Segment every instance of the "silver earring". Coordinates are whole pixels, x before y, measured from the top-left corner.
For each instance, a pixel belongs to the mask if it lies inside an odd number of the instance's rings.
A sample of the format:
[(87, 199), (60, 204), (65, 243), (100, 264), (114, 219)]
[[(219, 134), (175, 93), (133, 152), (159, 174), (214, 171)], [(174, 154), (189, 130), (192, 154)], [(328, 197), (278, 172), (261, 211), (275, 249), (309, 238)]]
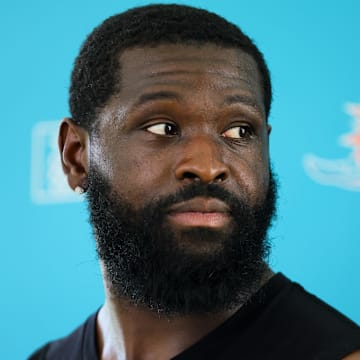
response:
[(76, 186), (74, 190), (76, 194), (81, 195), (85, 193), (84, 187), (83, 189), (81, 186)]

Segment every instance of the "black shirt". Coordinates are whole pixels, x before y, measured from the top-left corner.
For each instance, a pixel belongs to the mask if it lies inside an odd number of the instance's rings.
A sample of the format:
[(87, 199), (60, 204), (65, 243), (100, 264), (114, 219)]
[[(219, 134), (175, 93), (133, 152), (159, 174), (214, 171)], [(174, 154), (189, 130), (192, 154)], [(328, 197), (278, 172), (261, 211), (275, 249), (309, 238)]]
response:
[[(255, 360), (289, 359), (296, 360), (339, 360), (360, 348), (360, 327), (340, 313), (316, 297), (307, 292), (299, 285), (291, 281), (279, 273), (260, 289), (244, 306), (225, 322), (182, 353), (171, 360), (224, 360), (228, 359)], [(98, 360), (96, 341), (96, 314), (92, 314), (85, 323), (68, 336), (62, 339), (49, 343), (32, 355), (28, 360)]]

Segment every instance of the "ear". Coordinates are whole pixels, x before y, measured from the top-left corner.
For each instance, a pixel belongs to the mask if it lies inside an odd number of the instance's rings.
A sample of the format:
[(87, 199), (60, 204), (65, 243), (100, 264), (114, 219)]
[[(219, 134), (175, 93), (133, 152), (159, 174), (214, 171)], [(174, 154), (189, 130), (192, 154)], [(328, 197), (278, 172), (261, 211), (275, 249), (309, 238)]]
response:
[(86, 186), (89, 163), (88, 155), (89, 143), (89, 139), (88, 132), (83, 128), (77, 125), (69, 118), (65, 118), (61, 123), (59, 131), (59, 136), (58, 141), (61, 159), (62, 168), (68, 180), (69, 185), (73, 190), (78, 186), (80, 186), (86, 190)]

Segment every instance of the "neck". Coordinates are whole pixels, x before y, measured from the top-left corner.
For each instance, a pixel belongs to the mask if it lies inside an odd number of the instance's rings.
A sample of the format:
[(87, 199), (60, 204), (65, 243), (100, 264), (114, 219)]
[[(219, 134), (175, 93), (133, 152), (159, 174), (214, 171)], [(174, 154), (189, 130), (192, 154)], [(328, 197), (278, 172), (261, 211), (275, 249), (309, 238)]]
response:
[[(100, 360), (163, 360), (172, 358), (185, 350), (223, 323), (237, 311), (244, 304), (239, 304), (236, 308), (213, 314), (192, 315), (173, 317), (162, 316), (148, 309), (136, 306), (123, 299), (114, 298), (107, 290), (105, 303), (98, 314), (97, 323), (97, 338)], [(265, 272), (258, 289), (274, 275), (270, 269)]]

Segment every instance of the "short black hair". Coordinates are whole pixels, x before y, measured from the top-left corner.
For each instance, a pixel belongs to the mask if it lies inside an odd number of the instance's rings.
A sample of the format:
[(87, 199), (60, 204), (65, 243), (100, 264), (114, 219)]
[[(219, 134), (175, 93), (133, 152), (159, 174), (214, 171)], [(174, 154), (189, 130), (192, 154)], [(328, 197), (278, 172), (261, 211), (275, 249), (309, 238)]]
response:
[(178, 44), (201, 45), (209, 43), (228, 48), (238, 48), (252, 56), (256, 62), (261, 75), (265, 109), (267, 118), (270, 112), (272, 96), (270, 74), (263, 56), (252, 40), (236, 26), (218, 15), (205, 10), (183, 5), (171, 4), (154, 4), (130, 9), (125, 12), (112, 16), (96, 27), (84, 42), (76, 59), (72, 73), (71, 80), (69, 105), (71, 114), (74, 122), (91, 132), (94, 127), (99, 109), (103, 107), (118, 88), (119, 84), (121, 65), (119, 61), (120, 54), (126, 49), (137, 46), (154, 46), (165, 43)]

